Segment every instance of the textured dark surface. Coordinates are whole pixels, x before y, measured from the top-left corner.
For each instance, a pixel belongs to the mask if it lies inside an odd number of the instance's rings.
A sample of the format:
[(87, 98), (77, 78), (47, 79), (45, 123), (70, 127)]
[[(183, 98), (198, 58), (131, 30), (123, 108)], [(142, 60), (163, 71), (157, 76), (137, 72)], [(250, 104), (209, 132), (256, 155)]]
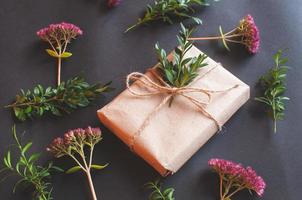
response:
[[(148, 192), (141, 188), (143, 184), (158, 177), (157, 173), (141, 159), (130, 152), (126, 146), (100, 124), (96, 116), (96, 110), (104, 105), (125, 88), (125, 76), (134, 70), (143, 71), (157, 62), (153, 47), (158, 40), (165, 49), (170, 50), (176, 45), (176, 35), (179, 29), (178, 25), (166, 25), (159, 23), (140, 28), (127, 34), (122, 34), (127, 26), (134, 22), (151, 0), (126, 0), (116, 9), (108, 10), (105, 5), (105, 1), (87, 0), (34, 1), (2, 0), (0, 11), (0, 103), (1, 107), (11, 102), (20, 88), (30, 89), (37, 83), (47, 86), (55, 84), (55, 61), (44, 52), (46, 45), (36, 37), (35, 32), (50, 23), (65, 21), (79, 25), (84, 31), (84, 36), (74, 41), (70, 49), (75, 55), (63, 63), (63, 80), (82, 72), (89, 82), (113, 80), (116, 90), (97, 102), (94, 106), (79, 110), (68, 116), (57, 118), (48, 117), (23, 123), (13, 121), (10, 110), (0, 109), (0, 157), (12, 142), (10, 128), (15, 123), (20, 133), (25, 131), (24, 140), (34, 141), (33, 151), (40, 151), (44, 152), (42, 163), (53, 158), (45, 152), (46, 146), (57, 136), (61, 135), (68, 129), (90, 125), (102, 127), (104, 134), (104, 141), (97, 146), (95, 153), (95, 161), (99, 163), (109, 162), (110, 166), (103, 171), (94, 173), (93, 177), (99, 199), (108, 200), (138, 200), (147, 199)], [(300, 102), (302, 95), (301, 88), (302, 82), (301, 57), (302, 7), (301, 0), (267, 0), (263, 1), (247, 0), (222, 0), (207, 8), (198, 10), (197, 15), (204, 20), (204, 24), (198, 28), (194, 35), (208, 35), (217, 33), (218, 26), (222, 24), (225, 30), (233, 28), (243, 16), (249, 13), (253, 15), (261, 32), (262, 43), (260, 53), (251, 57), (242, 46), (232, 46), (233, 51), (229, 53), (215, 42), (198, 43), (197, 46), (215, 60), (222, 63), (227, 69), (251, 86), (251, 99), (244, 107), (237, 112), (225, 126), (227, 132), (217, 135), (210, 141), (176, 174), (163, 180), (165, 185), (176, 187), (176, 200), (211, 200), (218, 199), (218, 177), (208, 169), (207, 160), (213, 157), (225, 158), (253, 166), (267, 182), (267, 188), (263, 200), (301, 200), (302, 139), (301, 132), (302, 106)], [(263, 107), (252, 100), (257, 93), (255, 87), (257, 79), (273, 64), (272, 55), (280, 48), (289, 48), (288, 54), (292, 68), (288, 74), (288, 88), (287, 95), (292, 98), (286, 109), (286, 119), (278, 124), (278, 133), (273, 135), (270, 120), (263, 114)], [(90, 199), (86, 182), (79, 173), (72, 175), (57, 175), (53, 176), (54, 200), (77, 200)], [(30, 189), (19, 188), (14, 195), (11, 191), (16, 178), (12, 177), (0, 185), (1, 200), (21, 200), (31, 199)], [(72, 166), (72, 162), (66, 159), (55, 160), (57, 165), (67, 168)], [(233, 199), (254, 199), (246, 191)]]

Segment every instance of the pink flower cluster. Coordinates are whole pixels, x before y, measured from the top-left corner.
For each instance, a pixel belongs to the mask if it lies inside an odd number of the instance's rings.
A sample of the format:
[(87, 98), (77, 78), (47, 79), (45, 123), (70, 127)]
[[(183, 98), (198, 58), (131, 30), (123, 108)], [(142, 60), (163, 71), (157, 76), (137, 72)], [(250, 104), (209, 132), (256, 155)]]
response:
[(107, 6), (110, 8), (117, 6), (123, 1), (121, 0), (108, 0), (107, 2)]
[(266, 185), (262, 177), (258, 176), (256, 172), (250, 167), (248, 167), (244, 168), (241, 164), (235, 163), (234, 162), (222, 159), (211, 159), (208, 161), (208, 165), (214, 169), (219, 175), (224, 177), (224, 179), (228, 179), (232, 177), (233, 183), (243, 188), (247, 188), (248, 189), (253, 190), (260, 196), (262, 196), (264, 192)]
[(259, 51), (260, 43), (260, 36), (258, 27), (257, 27), (253, 18), (251, 15), (248, 15), (245, 17), (240, 21), (238, 29), (239, 33), (243, 35), (242, 41), (246, 46), (251, 53), (256, 53)]
[(70, 39), (74, 39), (77, 37), (75, 36), (81, 35), (84, 33), (83, 32), (80, 28), (73, 24), (69, 23), (61, 22), (63, 23), (55, 24), (51, 24), (47, 27), (43, 28), (38, 31), (37, 32), (38, 37), (45, 41), (52, 42), (57, 40), (62, 41), (66, 40), (69, 41)]
[(85, 129), (80, 128), (68, 131), (69, 132), (65, 133), (63, 138), (61, 137), (54, 139), (47, 149), (47, 151), (52, 152), (56, 157), (60, 157), (69, 153), (71, 147), (75, 148), (76, 149), (77, 147), (86, 145), (93, 146), (101, 140), (101, 130), (98, 128), (93, 128), (89, 127)]

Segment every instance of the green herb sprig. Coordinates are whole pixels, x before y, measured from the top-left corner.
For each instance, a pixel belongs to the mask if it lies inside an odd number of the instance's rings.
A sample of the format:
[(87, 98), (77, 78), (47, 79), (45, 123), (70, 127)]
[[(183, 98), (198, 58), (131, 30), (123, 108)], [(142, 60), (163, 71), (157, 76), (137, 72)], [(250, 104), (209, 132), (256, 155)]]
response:
[(137, 23), (129, 27), (125, 32), (127, 32), (134, 28), (143, 24), (146, 24), (153, 21), (160, 20), (173, 24), (173, 17), (188, 18), (192, 19), (195, 23), (200, 24), (203, 22), (198, 18), (191, 15), (191, 13), (194, 13), (195, 11), (193, 8), (194, 5), (208, 6), (209, 5), (206, 0), (155, 0), (154, 4), (152, 5), (147, 5), (147, 8), (145, 13), (143, 17), (138, 19)]
[(77, 77), (70, 79), (65, 82), (63, 82), (56, 88), (49, 87), (45, 89), (40, 85), (36, 86), (33, 91), (28, 90), (28, 91), (21, 90), (20, 94), (16, 95), (16, 99), (14, 103), (5, 107), (12, 108), (16, 117), (20, 120), (24, 121), (28, 119), (36, 117), (40, 117), (47, 113), (50, 113), (54, 115), (59, 116), (65, 113), (69, 113), (76, 109), (80, 107), (85, 107), (89, 105), (96, 97), (104, 92), (108, 92), (111, 88), (108, 86), (112, 83), (110, 82), (104, 85), (98, 84), (91, 85), (86, 82), (82, 77)]
[(188, 39), (191, 34), (193, 30), (187, 30), (181, 23), (181, 31), (179, 32), (179, 36), (177, 36), (179, 47), (176, 47), (173, 56), (173, 60), (171, 61), (168, 60), (166, 52), (164, 49), (160, 48), (158, 42), (155, 46), (157, 54), (158, 59), (160, 63), (159, 68), (163, 74), (165, 80), (170, 86), (179, 88), (184, 87), (191, 83), (198, 75), (198, 70), (203, 67), (207, 66), (207, 63), (204, 62), (208, 55), (201, 54), (197, 57), (186, 57), (186, 53), (192, 48), (193, 44)]
[(5, 177), (2, 180), (6, 179), (8, 176), (15, 175), (19, 176), (20, 180), (14, 185), (13, 192), (14, 192), (19, 184), (28, 185), (32, 185), (34, 188), (33, 199), (40, 200), (49, 200), (53, 199), (51, 195), (52, 193), (52, 189), (51, 184), (48, 179), (50, 178), (50, 173), (53, 171), (64, 171), (59, 168), (54, 166), (51, 162), (45, 167), (36, 164), (40, 157), (40, 153), (35, 153), (27, 156), (28, 152), (32, 145), (32, 142), (28, 142), (27, 144), (23, 146), (17, 136), (15, 125), (12, 129), (13, 137), (15, 141), (17, 149), (19, 150), (20, 156), (15, 160), (17, 160), (16, 164), (13, 164), (13, 160), (12, 158), (11, 151), (8, 151), (4, 157), (3, 161), (4, 167), (1, 171), (2, 173), (6, 173)]
[(255, 100), (263, 103), (268, 106), (269, 110), (268, 111), (269, 116), (273, 119), (274, 123), (274, 132), (277, 133), (277, 120), (282, 120), (284, 117), (285, 105), (285, 101), (290, 99), (283, 95), (286, 90), (286, 75), (288, 67), (284, 65), (288, 62), (288, 58), (283, 58), (282, 55), (283, 51), (279, 50), (274, 56), (275, 66), (272, 68), (264, 75), (259, 79), (259, 83), (260, 83), (264, 90), (263, 96), (254, 98)]
[(176, 191), (172, 188), (167, 188), (163, 190), (162, 191), (161, 185), (159, 180), (152, 182), (148, 182), (146, 185), (147, 188), (153, 191), (151, 193), (149, 196), (149, 200), (175, 200), (174, 195), (174, 191)]

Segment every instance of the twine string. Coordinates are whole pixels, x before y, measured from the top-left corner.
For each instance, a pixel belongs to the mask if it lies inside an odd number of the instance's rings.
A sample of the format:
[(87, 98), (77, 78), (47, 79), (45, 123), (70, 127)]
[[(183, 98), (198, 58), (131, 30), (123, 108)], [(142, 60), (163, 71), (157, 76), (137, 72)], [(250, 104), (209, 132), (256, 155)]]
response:
[[(178, 88), (176, 87), (172, 87), (165, 82), (158, 74), (151, 70), (151, 73), (156, 80), (154, 81), (146, 75), (138, 72), (134, 72), (128, 75), (126, 81), (126, 85), (129, 92), (134, 96), (141, 97), (145, 97), (163, 94), (167, 95), (155, 108), (152, 112), (148, 114), (148, 115), (142, 124), (133, 136), (130, 144), (129, 145), (132, 151), (133, 150), (136, 140), (141, 134), (141, 133), (146, 127), (155, 114), (175, 96), (182, 96), (194, 105), (195, 105), (198, 110), (205, 116), (210, 119), (214, 121), (219, 131), (222, 129), (222, 124), (218, 122), (218, 120), (204, 108), (207, 105), (211, 102), (212, 94), (215, 93), (226, 92), (239, 86), (240, 85), (235, 85), (227, 89), (221, 90), (212, 90), (200, 88), (190, 87), (182, 87)], [(154, 90), (149, 90), (145, 92), (139, 91), (134, 90), (130, 85), (134, 81), (141, 83), (145, 88), (150, 89)], [(207, 101), (202, 101), (188, 95), (190, 93), (199, 93), (207, 97)]]

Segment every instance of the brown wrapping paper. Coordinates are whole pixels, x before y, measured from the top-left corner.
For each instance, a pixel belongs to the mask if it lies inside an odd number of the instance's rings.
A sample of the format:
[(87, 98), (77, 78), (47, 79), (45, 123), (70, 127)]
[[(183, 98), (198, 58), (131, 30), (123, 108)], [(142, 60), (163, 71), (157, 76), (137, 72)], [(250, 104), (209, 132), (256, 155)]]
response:
[[(150, 121), (135, 139), (134, 147), (130, 145), (133, 141), (134, 135), (142, 125), (146, 119), (162, 101), (165, 96), (165, 94), (142, 97), (135, 96), (126, 89), (111, 102), (97, 112), (102, 123), (107, 127), (115, 134), (135, 152), (152, 166), (162, 175), (166, 175), (170, 173), (174, 173), (197, 151), (218, 131), (218, 127), (213, 120), (203, 115), (196, 107), (196, 106), (182, 96), (175, 96), (171, 108), (166, 104), (159, 109), (152, 117)], [(207, 57), (206, 61), (208, 65), (200, 70), (199, 75), (190, 86), (191, 87), (215, 90), (225, 90), (238, 84), (238, 87), (225, 92), (216, 93), (212, 94), (212, 98), (210, 103), (204, 107), (220, 124), (224, 124), (249, 98), (249, 86), (244, 83), (225, 69), (218, 63)], [(130, 86), (133, 90), (145, 92), (148, 89), (137, 81)], [(185, 56), (189, 57), (199, 56), (202, 52), (193, 46)], [(202, 100), (202, 95), (198, 93), (190, 93), (189, 96)], [(152, 78), (151, 73), (146, 74)]]

